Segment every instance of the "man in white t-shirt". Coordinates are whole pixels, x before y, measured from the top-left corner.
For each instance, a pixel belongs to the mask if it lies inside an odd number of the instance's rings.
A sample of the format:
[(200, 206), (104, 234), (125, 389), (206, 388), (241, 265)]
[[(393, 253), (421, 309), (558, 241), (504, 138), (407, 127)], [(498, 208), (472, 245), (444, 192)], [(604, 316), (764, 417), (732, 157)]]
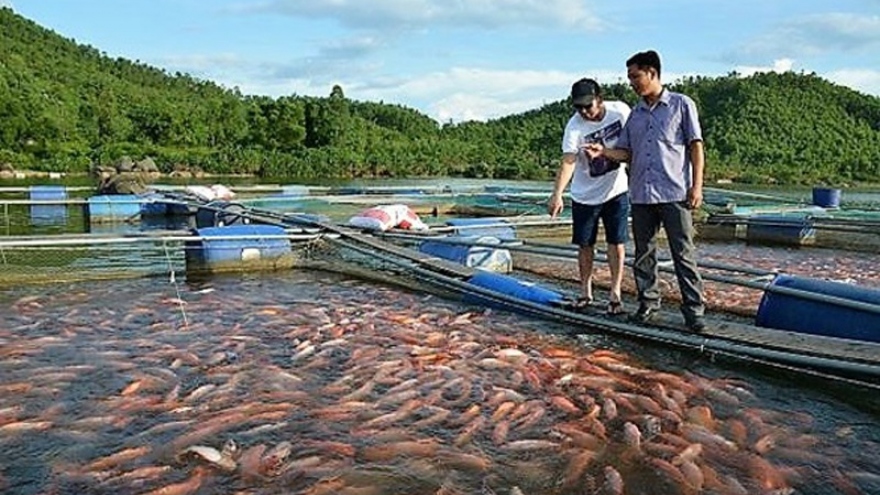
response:
[(571, 90), (571, 99), (575, 112), (566, 125), (562, 142), (563, 155), (552, 195), (548, 203), (548, 213), (555, 218), (564, 209), (563, 192), (571, 181), (572, 215), (572, 243), (579, 247), (579, 265), (582, 293), (577, 306), (587, 305), (593, 302), (592, 279), (594, 253), (600, 217), (604, 226), (611, 277), (610, 295), (607, 310), (609, 314), (622, 314), (621, 291), (626, 243), (628, 239), (628, 218), (629, 214), (628, 179), (624, 164), (601, 157), (590, 159), (583, 149), (587, 144), (598, 143), (613, 148), (630, 113), (630, 107), (621, 101), (603, 101), (600, 85), (592, 79), (584, 78), (574, 83)]

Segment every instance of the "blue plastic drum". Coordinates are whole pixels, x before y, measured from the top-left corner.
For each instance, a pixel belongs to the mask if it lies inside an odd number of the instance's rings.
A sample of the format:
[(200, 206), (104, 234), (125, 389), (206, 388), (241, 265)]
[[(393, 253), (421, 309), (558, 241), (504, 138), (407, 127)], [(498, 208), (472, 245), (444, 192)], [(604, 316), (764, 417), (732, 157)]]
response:
[[(821, 301), (775, 292), (767, 288), (760, 303), (756, 317), (756, 326), (833, 337), (876, 342), (880, 342), (880, 314)], [(845, 283), (783, 275), (777, 275), (771, 283), (769, 288), (778, 287), (794, 289), (818, 296), (831, 296), (851, 301), (880, 305), (880, 291)]]
[[(534, 303), (546, 305), (552, 305), (560, 303), (563, 299), (563, 295), (558, 292), (541, 287), (537, 285), (525, 282), (510, 276), (480, 270), (467, 281), (473, 285), (519, 299)], [(496, 302), (476, 294), (470, 294), (465, 297), (465, 302), (476, 303), (494, 307), (508, 307), (504, 304)]]
[(841, 189), (825, 188), (817, 188), (812, 189), (812, 201), (813, 205), (825, 208), (839, 208), (841, 199)]

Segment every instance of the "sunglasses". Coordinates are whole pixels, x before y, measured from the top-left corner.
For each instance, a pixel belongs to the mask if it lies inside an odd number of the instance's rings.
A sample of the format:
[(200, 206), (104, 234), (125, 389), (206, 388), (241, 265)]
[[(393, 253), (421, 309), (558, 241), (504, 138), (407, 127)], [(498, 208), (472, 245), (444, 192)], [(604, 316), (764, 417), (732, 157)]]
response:
[(573, 105), (573, 108), (578, 111), (592, 108), (593, 105), (592, 104), (586, 105), (577, 104)]

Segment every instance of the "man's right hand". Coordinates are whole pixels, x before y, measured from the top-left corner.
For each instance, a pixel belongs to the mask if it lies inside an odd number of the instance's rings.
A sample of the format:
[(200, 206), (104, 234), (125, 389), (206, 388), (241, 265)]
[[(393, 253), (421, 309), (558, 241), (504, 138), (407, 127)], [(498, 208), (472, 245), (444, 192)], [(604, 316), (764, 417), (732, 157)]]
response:
[(551, 218), (555, 218), (563, 211), (564, 205), (562, 198), (559, 196), (554, 194), (548, 202), (547, 210), (551, 217)]
[(586, 143), (581, 147), (590, 159), (594, 159), (604, 155), (605, 147), (601, 143), (595, 142), (590, 143)]

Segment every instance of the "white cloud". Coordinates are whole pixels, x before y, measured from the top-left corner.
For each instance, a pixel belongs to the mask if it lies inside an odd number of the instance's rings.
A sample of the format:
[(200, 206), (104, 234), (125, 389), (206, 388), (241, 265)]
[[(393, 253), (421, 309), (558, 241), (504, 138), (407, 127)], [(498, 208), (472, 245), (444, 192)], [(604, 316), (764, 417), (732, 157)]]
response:
[[(236, 87), (244, 94), (276, 97), (296, 94), (303, 96), (328, 96), (334, 84), (342, 86), (347, 97), (363, 101), (381, 101), (415, 108), (440, 122), (482, 121), (532, 110), (566, 97), (572, 82), (586, 75), (606, 85), (625, 81), (620, 70), (587, 70), (575, 72), (524, 70), (496, 70), (473, 67), (455, 67), (447, 70), (420, 74), (377, 78), (361, 77), (370, 70), (337, 71), (333, 64), (344, 64), (352, 70), (352, 63), (339, 60), (315, 58), (311, 70), (304, 62), (294, 71), (289, 64), (275, 64), (252, 61), (230, 54), (215, 56), (197, 56), (166, 59), (159, 64), (168, 70), (185, 72), (228, 88)], [(849, 69), (818, 74), (829, 80), (865, 93), (880, 96), (880, 70), (862, 69)], [(744, 77), (759, 72), (784, 72), (796, 70), (794, 59), (783, 58), (762, 66), (738, 66), (734, 69)], [(668, 73), (663, 79), (669, 82), (678, 80), (689, 74)], [(345, 51), (344, 46), (358, 46), (357, 41), (339, 43), (338, 50)]]
[(774, 29), (745, 43), (726, 56), (735, 61), (788, 57), (805, 57), (836, 52), (853, 53), (859, 52), (870, 53), (880, 50), (880, 16), (863, 15), (848, 13), (827, 13), (805, 16), (790, 20), (779, 25)]
[(396, 86), (381, 86), (373, 87), (369, 84), (345, 93), (359, 99), (393, 101), (404, 97), (409, 100), (424, 102), (422, 110), (440, 122), (472, 120), (485, 120), (538, 108), (542, 105), (565, 98), (573, 81), (580, 78), (582, 74), (557, 71), (507, 70), (494, 70), (457, 67), (446, 71), (424, 74), (401, 82)]
[(384, 29), (392, 26), (407, 29), (447, 25), (455, 27), (474, 26), (493, 28), (512, 25), (557, 25), (576, 26), (580, 29), (598, 29), (601, 23), (595, 14), (587, 10), (582, 0), (470, 0), (466, 1), (432, 0), (269, 0), (260, 2), (239, 2), (228, 9), (237, 13), (273, 13), (308, 18), (334, 19), (345, 25), (359, 28)]
[(838, 84), (846, 86), (862, 92), (880, 97), (880, 70), (862, 69), (844, 69), (830, 72), (822, 76)]
[(353, 72), (363, 73), (368, 71), (371, 67), (367, 60), (369, 55), (380, 49), (384, 43), (372, 36), (359, 36), (339, 40), (335, 40), (320, 48), (315, 55), (301, 58), (287, 64), (279, 65), (271, 71), (270, 76), (281, 79), (304, 78), (320, 81), (333, 77), (337, 74), (349, 74)]
[[(604, 85), (623, 81), (622, 71), (598, 70), (575, 72), (524, 70), (495, 70), (471, 67), (457, 67), (442, 71), (410, 75), (377, 78), (361, 77), (367, 70), (327, 71), (326, 61), (316, 60), (314, 74), (304, 67), (294, 72), (286, 65), (253, 62), (233, 55), (181, 57), (163, 60), (158, 65), (172, 72), (177, 71), (188, 73), (198, 78), (209, 80), (228, 88), (237, 87), (244, 94), (277, 97), (287, 95), (328, 96), (334, 84), (342, 86), (347, 97), (363, 101), (381, 101), (403, 105), (417, 109), (440, 122), (490, 119), (535, 109), (566, 97), (572, 83), (587, 74)], [(338, 77), (332, 73), (349, 75)]]
[[(599, 30), (601, 22), (583, 0), (476, 0), (460, 1), (438, 0), (271, 0), (257, 1), (239, 0), (238, 4), (225, 8), (237, 14), (280, 15), (308, 19), (332, 20), (357, 31), (350, 31), (350, 37), (324, 45), (311, 53), (300, 53), (298, 58), (281, 63), (261, 64), (230, 61), (227, 71), (224, 64), (204, 68), (198, 75), (227, 86), (234, 85), (247, 94), (287, 95), (292, 94), (326, 96), (333, 84), (341, 84), (348, 97), (363, 100), (398, 103), (417, 108), (439, 121), (484, 120), (535, 108), (544, 103), (565, 97), (571, 82), (582, 75), (553, 72), (452, 68), (433, 73), (418, 73), (414, 65), (410, 74), (385, 68), (387, 59), (375, 55), (406, 43), (402, 38), (416, 32), (438, 34), (451, 30), (521, 29), (534, 27), (538, 29), (575, 27), (579, 30)], [(623, 75), (618, 70), (614, 82)]]
[(779, 73), (788, 72), (792, 70), (794, 64), (794, 60), (787, 58), (782, 58), (774, 61), (772, 66), (737, 66), (735, 69), (736, 72), (744, 76), (749, 76), (758, 73), (774, 72)]
[(0, 0), (0, 7), (7, 7), (13, 10), (15, 9), (13, 4), (11, 0)]
[[(834, 83), (851, 88), (870, 95), (880, 96), (880, 70), (872, 69), (842, 69), (832, 71), (820, 72), (816, 71), (817, 75)], [(735, 71), (745, 77), (761, 72), (773, 72), (782, 73), (794, 70), (794, 60), (786, 58), (775, 60), (772, 66), (736, 66)]]
[(489, 117), (515, 113), (526, 102), (506, 101), (502, 103), (496, 99), (486, 95), (477, 95), (454, 93), (431, 104), (429, 110), (436, 120), (442, 123), (448, 122), (477, 121), (485, 120)]

